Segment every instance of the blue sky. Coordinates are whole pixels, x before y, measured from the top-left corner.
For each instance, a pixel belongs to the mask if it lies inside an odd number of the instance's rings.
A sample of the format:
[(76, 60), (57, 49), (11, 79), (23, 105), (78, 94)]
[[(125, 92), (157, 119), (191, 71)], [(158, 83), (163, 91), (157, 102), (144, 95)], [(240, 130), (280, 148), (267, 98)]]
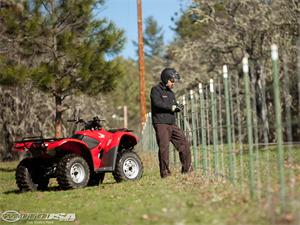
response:
[[(99, 15), (113, 21), (118, 27), (124, 29), (127, 40), (125, 47), (121, 54), (126, 58), (137, 58), (136, 53), (136, 49), (132, 42), (133, 40), (137, 42), (138, 38), (137, 29), (137, 0), (106, 0), (106, 4)], [(170, 28), (170, 26), (174, 27), (174, 23), (171, 21), (171, 17), (174, 17), (174, 13), (180, 13), (180, 7), (183, 6), (184, 7), (188, 4), (189, 0), (142, 0), (142, 8), (143, 20), (149, 16), (153, 16), (157, 21), (159, 25), (163, 27), (165, 43), (170, 42), (174, 37), (174, 32)]]

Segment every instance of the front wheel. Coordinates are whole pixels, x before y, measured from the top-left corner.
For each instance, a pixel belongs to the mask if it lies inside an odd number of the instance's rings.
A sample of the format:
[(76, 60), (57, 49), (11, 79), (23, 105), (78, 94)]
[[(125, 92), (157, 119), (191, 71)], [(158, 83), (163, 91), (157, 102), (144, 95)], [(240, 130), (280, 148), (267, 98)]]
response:
[(60, 161), (57, 168), (57, 180), (59, 185), (62, 189), (81, 188), (87, 186), (90, 176), (90, 172), (89, 167), (85, 159), (78, 155), (74, 154), (68, 154), (63, 157)]
[(129, 150), (125, 150), (119, 152), (117, 157), (115, 170), (113, 173), (114, 179), (118, 182), (126, 181), (131, 180), (137, 180), (141, 178), (143, 173), (143, 166), (142, 162), (140, 158), (135, 152)]

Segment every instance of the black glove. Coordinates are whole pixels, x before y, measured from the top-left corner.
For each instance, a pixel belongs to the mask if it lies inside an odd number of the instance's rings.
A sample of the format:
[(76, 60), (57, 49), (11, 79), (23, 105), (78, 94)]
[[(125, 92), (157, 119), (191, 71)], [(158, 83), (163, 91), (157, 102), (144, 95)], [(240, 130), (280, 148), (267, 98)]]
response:
[(183, 104), (181, 104), (177, 103), (177, 104), (172, 105), (172, 111), (174, 112), (178, 112), (182, 111), (184, 107)]
[(180, 110), (181, 112), (184, 108), (184, 105), (179, 103), (177, 103), (177, 106)]

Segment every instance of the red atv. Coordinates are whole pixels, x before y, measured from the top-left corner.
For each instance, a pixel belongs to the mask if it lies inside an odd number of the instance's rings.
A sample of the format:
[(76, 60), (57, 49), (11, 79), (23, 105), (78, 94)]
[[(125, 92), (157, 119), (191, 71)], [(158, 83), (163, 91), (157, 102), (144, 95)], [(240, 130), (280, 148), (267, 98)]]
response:
[(137, 143), (137, 137), (131, 133), (131, 131), (125, 128), (108, 130), (103, 129), (101, 125), (98, 117), (94, 117), (93, 120), (87, 122), (81, 119), (69, 121), (72, 122), (84, 124), (84, 129), (76, 132), (71, 138), (64, 138), (58, 139), (54, 138), (46, 139), (39, 137), (22, 138), (24, 139), (15, 143), (16, 150), (25, 153), (27, 157), (20, 162), (16, 170), (16, 183), (21, 191), (45, 190), (48, 186), (49, 178), (56, 178), (60, 187), (64, 189), (79, 188), (89, 186), (98, 185), (103, 182), (104, 178), (106, 172), (112, 172), (114, 178), (117, 182), (141, 179), (143, 172), (143, 166), (140, 157), (132, 150)]

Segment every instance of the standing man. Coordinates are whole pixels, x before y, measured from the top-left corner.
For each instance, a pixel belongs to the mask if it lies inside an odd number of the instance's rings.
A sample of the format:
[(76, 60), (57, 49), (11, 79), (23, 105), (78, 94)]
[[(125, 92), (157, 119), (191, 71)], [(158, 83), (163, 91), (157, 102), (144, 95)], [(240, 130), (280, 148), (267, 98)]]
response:
[(175, 122), (175, 113), (183, 110), (183, 105), (177, 103), (174, 93), (172, 89), (174, 86), (175, 81), (180, 79), (180, 76), (175, 69), (171, 68), (165, 68), (161, 73), (161, 81), (157, 86), (152, 87), (150, 96), (151, 98), (151, 111), (153, 124), (156, 134), (157, 143), (159, 148), (159, 152), (158, 154), (159, 158), (160, 174), (161, 178), (164, 178), (172, 174), (169, 168), (169, 143), (171, 142), (175, 147), (178, 151), (182, 167), (181, 173), (187, 173), (192, 171), (190, 147), (186, 137), (181, 129), (179, 129)]

